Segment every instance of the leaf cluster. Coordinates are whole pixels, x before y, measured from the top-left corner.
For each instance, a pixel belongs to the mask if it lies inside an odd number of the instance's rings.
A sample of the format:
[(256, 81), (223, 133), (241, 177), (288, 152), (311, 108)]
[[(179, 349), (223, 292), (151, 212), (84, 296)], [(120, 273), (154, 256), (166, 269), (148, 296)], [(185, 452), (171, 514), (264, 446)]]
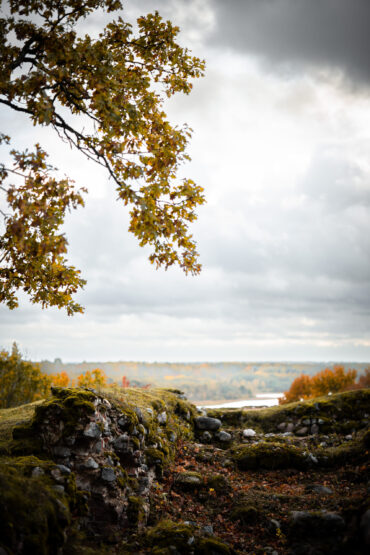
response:
[[(191, 81), (204, 73), (204, 62), (193, 56), (176, 42), (179, 28), (162, 19), (157, 12), (138, 18), (136, 34), (130, 24), (118, 17), (104, 28), (97, 38), (77, 34), (76, 25), (98, 8), (111, 12), (123, 8), (119, 0), (9, 0), (11, 15), (0, 19), (0, 103), (27, 115), (35, 125), (51, 126), (63, 141), (106, 169), (117, 190), (119, 199), (131, 207), (129, 231), (136, 236), (141, 246), (150, 245), (153, 249), (149, 260), (158, 267), (179, 264), (186, 273), (197, 274), (200, 270), (196, 246), (188, 227), (196, 218), (195, 208), (204, 202), (203, 190), (190, 179), (177, 180), (178, 167), (189, 158), (185, 150), (192, 131), (185, 125), (181, 128), (171, 125), (163, 109), (164, 100), (178, 92), (188, 94), (192, 87)], [(66, 250), (66, 239), (54, 232), (61, 225), (65, 209), (82, 204), (80, 193), (72, 193), (69, 180), (57, 182), (48, 176), (50, 168), (43, 165), (46, 155), (37, 144), (35, 154), (15, 153), (17, 168), (29, 170), (24, 187), (17, 194), (13, 187), (7, 197), (8, 202), (18, 215), (0, 246), (8, 263), (2, 276), (3, 298), (11, 309), (18, 304), (13, 290), (22, 287), (33, 295), (32, 300), (47, 305), (65, 306), (70, 314), (82, 309), (70, 299), (83, 283), (74, 267), (68, 267), (61, 256)], [(38, 221), (30, 219), (30, 210), (36, 204), (39, 216), (44, 212), (49, 220), (45, 227), (37, 232), (44, 241), (47, 232), (52, 234), (46, 249), (50, 260), (46, 264), (44, 254), (36, 249), (35, 256), (41, 258), (40, 268), (33, 267), (26, 256), (22, 263), (29, 266), (28, 278), (22, 282), (21, 273), (14, 265), (14, 249), (19, 252), (19, 241), (29, 242), (31, 226), (35, 237)], [(15, 229), (17, 246), (12, 244), (10, 235)], [(1, 174), (5, 180), (9, 172), (2, 165)], [(28, 223), (22, 227), (19, 222), (23, 214)], [(51, 210), (55, 215), (55, 224), (50, 223)]]

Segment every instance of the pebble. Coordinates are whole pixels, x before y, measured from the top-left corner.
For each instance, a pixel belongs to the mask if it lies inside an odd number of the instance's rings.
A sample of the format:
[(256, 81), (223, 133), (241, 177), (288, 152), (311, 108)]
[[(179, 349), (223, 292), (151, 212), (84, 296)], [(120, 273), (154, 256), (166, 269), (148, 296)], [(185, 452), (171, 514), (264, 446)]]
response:
[(243, 432), (243, 437), (246, 438), (250, 437), (254, 437), (256, 434), (255, 430), (251, 429), (244, 429)]
[(65, 490), (64, 486), (60, 485), (54, 485), (53, 484), (52, 489), (58, 493), (63, 494), (64, 494)]
[(316, 493), (320, 494), (325, 495), (333, 494), (333, 490), (327, 487), (320, 484), (310, 484), (305, 487), (305, 491), (308, 492)]
[(159, 413), (157, 418), (160, 425), (166, 424), (167, 420), (167, 414), (164, 410), (163, 412)]
[(70, 468), (62, 464), (59, 464), (55, 466), (60, 470), (62, 474), (67, 474), (68, 476), (71, 472)]
[(207, 525), (203, 526), (202, 530), (205, 534), (212, 535), (214, 534), (213, 527), (212, 525)]
[(84, 468), (89, 469), (95, 470), (99, 468), (99, 464), (91, 457), (90, 457), (83, 463)]

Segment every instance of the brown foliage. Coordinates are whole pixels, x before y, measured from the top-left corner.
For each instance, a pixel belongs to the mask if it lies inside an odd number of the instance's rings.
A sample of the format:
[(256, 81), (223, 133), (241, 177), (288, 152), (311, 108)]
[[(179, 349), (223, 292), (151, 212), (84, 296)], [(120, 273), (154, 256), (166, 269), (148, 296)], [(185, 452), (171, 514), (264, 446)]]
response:
[[(355, 383), (357, 371), (350, 368), (346, 373), (343, 366), (337, 365), (332, 369), (326, 368), (312, 377), (303, 374), (295, 379), (292, 383), (289, 390), (284, 392), (284, 396), (279, 401), (280, 404), (284, 404), (297, 401), (304, 399), (325, 395), (358, 387)], [(370, 371), (366, 374), (370, 382)]]

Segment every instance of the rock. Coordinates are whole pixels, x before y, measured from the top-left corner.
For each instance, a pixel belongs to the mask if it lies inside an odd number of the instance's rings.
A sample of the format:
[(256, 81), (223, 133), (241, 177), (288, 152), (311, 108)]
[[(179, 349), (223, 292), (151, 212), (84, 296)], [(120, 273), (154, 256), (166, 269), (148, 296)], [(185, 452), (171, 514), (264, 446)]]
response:
[(119, 436), (113, 441), (113, 447), (115, 451), (120, 452), (127, 452), (129, 448), (129, 438), (127, 434), (123, 434)]
[(319, 426), (316, 424), (312, 424), (310, 431), (312, 432), (310, 433), (314, 435), (317, 434), (319, 431)]
[(269, 519), (266, 526), (267, 530), (272, 534), (276, 536), (277, 531), (280, 529), (281, 529), (281, 525), (279, 521), (275, 519)]
[(178, 489), (185, 491), (191, 491), (197, 489), (203, 485), (203, 480), (200, 474), (193, 472), (181, 472), (176, 475), (174, 481), (174, 486)]
[(31, 474), (33, 478), (34, 477), (38, 477), (41, 476), (45, 474), (44, 470), (40, 467), (34, 467)]
[(95, 470), (99, 468), (99, 464), (91, 457), (90, 457), (83, 463), (83, 467), (87, 469)]
[(256, 432), (252, 429), (244, 429), (243, 432), (243, 437), (246, 438), (254, 437), (256, 434)]
[(177, 439), (177, 436), (175, 432), (171, 431), (168, 437), (169, 437), (169, 442), (170, 440), (173, 444)]
[(370, 509), (368, 509), (362, 516), (360, 523), (360, 527), (365, 544), (366, 545), (370, 546)]
[(201, 440), (206, 443), (212, 440), (212, 436), (210, 432), (205, 430), (201, 436)]
[(287, 425), (287, 423), (285, 422), (283, 422), (281, 423), (276, 427), (281, 431), (284, 431)]
[(302, 424), (305, 426), (309, 426), (311, 423), (310, 419), (307, 418), (302, 420)]
[(143, 420), (143, 412), (139, 407), (135, 407), (134, 409), (135, 413), (138, 418), (139, 422), (142, 422)]
[(221, 426), (221, 421), (218, 419), (206, 416), (200, 416), (195, 419), (195, 425), (198, 430), (202, 430), (217, 431)]
[(51, 475), (54, 480), (60, 483), (64, 483), (64, 476), (63, 478), (61, 471), (58, 469), (60, 468), (54, 467), (50, 472)]
[(290, 421), (287, 425), (286, 430), (286, 432), (293, 432), (294, 428), (294, 424), (291, 422)]
[(301, 436), (303, 436), (307, 434), (308, 430), (309, 429), (305, 426), (301, 428), (296, 431), (296, 435)]
[(105, 467), (104, 469), (103, 467), (101, 474), (101, 478), (103, 481), (110, 482), (110, 483), (115, 481), (116, 479), (115, 469), (109, 467)]
[[(232, 437), (230, 433), (223, 431), (221, 431), (217, 433), (216, 432), (215, 436), (220, 442), (227, 443), (231, 441), (232, 439)], [(205, 431), (204, 433), (206, 433)]]
[(56, 457), (66, 458), (71, 456), (71, 451), (69, 448), (62, 446), (57, 446), (53, 448), (53, 452)]
[(335, 493), (331, 489), (327, 487), (320, 484), (310, 484), (305, 487), (305, 491), (309, 493), (315, 493), (323, 495), (329, 495)]
[(52, 489), (55, 491), (60, 494), (64, 494), (65, 493), (65, 489), (64, 486), (60, 485), (54, 485), (53, 484)]
[(337, 541), (343, 532), (345, 527), (344, 519), (339, 515), (333, 512), (319, 511), (312, 512), (306, 511), (293, 511), (291, 517), (291, 522), (289, 534), (291, 537), (308, 539), (307, 538), (324, 541)]
[(96, 422), (90, 422), (86, 427), (84, 430), (83, 435), (90, 438), (99, 439), (102, 435), (102, 431)]
[(318, 464), (318, 460), (312, 453), (308, 453), (306, 459), (309, 464), (314, 464), (314, 465)]
[(212, 535), (214, 534), (213, 527), (212, 525), (206, 525), (202, 527), (203, 534), (204, 533), (208, 535)]
[(62, 464), (59, 464), (55, 466), (62, 472), (60, 473), (64, 474), (69, 475), (71, 472), (70, 468)]
[(348, 440), (352, 440), (352, 434), (349, 434), (345, 436), (345, 439)]
[(159, 413), (157, 417), (159, 424), (163, 425), (166, 424), (167, 420), (167, 414), (164, 410), (163, 412)]

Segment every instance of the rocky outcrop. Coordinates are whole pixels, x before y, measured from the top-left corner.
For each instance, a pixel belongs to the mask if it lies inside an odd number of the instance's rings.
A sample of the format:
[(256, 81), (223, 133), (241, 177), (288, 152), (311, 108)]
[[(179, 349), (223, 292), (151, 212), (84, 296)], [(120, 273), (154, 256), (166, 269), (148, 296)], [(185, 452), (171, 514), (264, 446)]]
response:
[(11, 453), (19, 455), (37, 455), (54, 463), (46, 469), (37, 462), (30, 471), (32, 478), (45, 476), (53, 481), (53, 490), (68, 511), (72, 511), (71, 482), (84, 510), (79, 511), (79, 524), (90, 537), (109, 542), (119, 541), (133, 527), (137, 529), (145, 525), (149, 512), (148, 496), (154, 479), (162, 474), (164, 466), (169, 462), (175, 453), (175, 442), (178, 437), (192, 437), (192, 420), (195, 414), (195, 408), (169, 391), (158, 396), (148, 394), (140, 400), (141, 406), (125, 397), (112, 400), (91, 390), (52, 388), (52, 399), (38, 406), (32, 422), (14, 427)]

